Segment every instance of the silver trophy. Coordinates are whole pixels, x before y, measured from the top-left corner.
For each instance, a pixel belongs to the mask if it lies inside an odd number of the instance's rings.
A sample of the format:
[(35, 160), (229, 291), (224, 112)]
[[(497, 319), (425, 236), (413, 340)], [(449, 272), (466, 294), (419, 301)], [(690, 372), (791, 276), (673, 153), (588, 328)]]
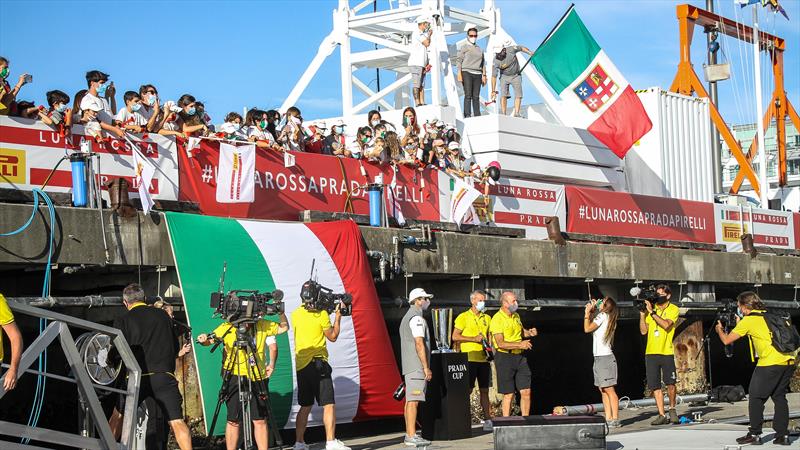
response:
[(432, 311), (434, 337), (437, 349), (434, 352), (442, 353), (453, 352), (452, 347), (452, 325), (453, 327), (452, 316), (453, 312), (452, 308), (434, 308)]

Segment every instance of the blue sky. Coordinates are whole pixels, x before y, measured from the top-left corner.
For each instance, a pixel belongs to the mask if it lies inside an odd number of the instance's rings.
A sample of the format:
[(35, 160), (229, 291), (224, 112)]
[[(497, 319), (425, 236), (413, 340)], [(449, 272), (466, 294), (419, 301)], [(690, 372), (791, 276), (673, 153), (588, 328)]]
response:
[[(215, 122), (220, 122), (226, 112), (254, 106), (266, 109), (279, 106), (315, 54), (320, 42), (331, 30), (332, 13), (337, 0), (250, 1), (28, 1), (0, 0), (0, 17), (4, 18), (0, 33), (0, 54), (11, 60), (11, 84), (23, 71), (33, 74), (34, 83), (24, 87), (18, 98), (44, 104), (46, 91), (59, 88), (71, 95), (85, 87), (85, 71), (95, 68), (111, 74), (120, 100), (124, 90), (137, 90), (140, 83), (155, 83), (163, 99), (175, 99), (187, 92), (202, 100)], [(681, 2), (665, 0), (575, 0), (577, 9), (590, 31), (635, 88), (670, 87), (678, 63), (678, 39), (675, 6)], [(522, 44), (534, 50), (566, 9), (570, 2), (551, 0), (497, 0), (504, 28)], [(735, 72), (732, 80), (720, 84), (720, 102), (723, 115), (729, 123), (753, 122), (756, 116), (752, 90), (752, 47), (744, 46), (731, 39), (722, 39), (722, 47)], [(791, 21), (762, 12), (762, 28), (786, 39), (785, 82), (790, 101), (800, 110), (800, 0), (783, 0)], [(307, 119), (338, 115), (341, 110), (339, 55), (334, 51), (298, 103)], [(751, 12), (733, 6), (733, 0), (714, 0), (719, 13), (751, 23)], [(705, 54), (705, 35), (696, 31), (693, 58), (700, 77)], [(483, 0), (449, 0), (450, 5), (476, 11), (483, 6)], [(374, 72), (361, 74), (362, 81), (375, 85)], [(528, 86), (525, 101), (536, 102), (538, 98)], [(693, 5), (704, 6), (706, 1), (692, 0)], [(379, 7), (386, 7), (387, 0), (378, 0)]]

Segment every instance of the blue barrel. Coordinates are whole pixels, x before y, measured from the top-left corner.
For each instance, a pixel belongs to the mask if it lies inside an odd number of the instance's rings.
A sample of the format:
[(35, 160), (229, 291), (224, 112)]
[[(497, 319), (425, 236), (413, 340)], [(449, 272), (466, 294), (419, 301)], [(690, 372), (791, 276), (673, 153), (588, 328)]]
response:
[(72, 176), (72, 197), (73, 205), (77, 207), (85, 207), (87, 204), (87, 192), (86, 169), (86, 161), (84, 155), (78, 154), (72, 154), (70, 157)]
[(382, 215), (383, 187), (379, 184), (370, 184), (367, 186), (367, 190), (369, 197), (369, 208), (370, 224), (371, 226), (380, 227), (382, 224)]

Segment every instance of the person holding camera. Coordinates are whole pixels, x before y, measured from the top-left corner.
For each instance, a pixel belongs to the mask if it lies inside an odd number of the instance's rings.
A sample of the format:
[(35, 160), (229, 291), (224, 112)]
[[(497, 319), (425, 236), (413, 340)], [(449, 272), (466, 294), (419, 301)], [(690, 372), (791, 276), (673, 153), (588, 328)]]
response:
[(471, 308), (457, 316), (454, 323), (453, 342), (460, 345), (460, 351), (468, 354), (469, 385), (472, 389), (477, 379), (484, 421), (491, 419), (489, 403), (489, 387), (491, 383), (491, 368), (490, 363), (487, 359), (487, 351), (484, 345), (489, 335), (489, 326), (491, 319), (489, 315), (484, 313), (486, 306), (486, 293), (481, 290), (475, 290), (470, 295)]
[(323, 409), (323, 421), (326, 437), (326, 450), (350, 450), (343, 442), (335, 438), (335, 428), (336, 420), (334, 387), (332, 379), (332, 369), (328, 361), (328, 353), (326, 341), (336, 342), (340, 333), (342, 313), (340, 309), (342, 304), (336, 303), (334, 322), (332, 326), (328, 311), (318, 309), (316, 304), (317, 296), (303, 297), (303, 304), (292, 312), (291, 318), (294, 331), (296, 377), (297, 381), (297, 396), (300, 407), (296, 419), (296, 437), (295, 450), (308, 450), (309, 446), (305, 442), (304, 436), (312, 406), (315, 400)]
[(737, 297), (738, 306), (736, 315), (737, 323), (735, 327), (730, 333), (726, 333), (721, 322), (717, 321), (715, 329), (723, 345), (728, 345), (742, 337), (749, 336), (751, 340), (751, 352), (753, 348), (758, 356), (758, 361), (752, 375), (748, 390), (749, 430), (746, 435), (736, 440), (738, 444), (748, 444), (761, 445), (761, 438), (764, 406), (767, 398), (771, 398), (774, 404), (773, 428), (777, 434), (772, 444), (781, 445), (790, 445), (788, 434), (789, 410), (786, 396), (796, 365), (796, 355), (792, 353), (781, 353), (772, 344), (772, 335), (764, 317), (766, 309), (758, 295), (751, 291), (745, 291)]
[(489, 329), (495, 341), (495, 366), (497, 373), (497, 391), (503, 395), (502, 404), (502, 413), (504, 417), (511, 416), (511, 404), (516, 392), (520, 392), (520, 407), (522, 416), (528, 416), (530, 412), (531, 396), (531, 373), (527, 358), (524, 352), (532, 348), (532, 342), (528, 339), (522, 339), (538, 336), (536, 328), (524, 329), (519, 315), (517, 296), (512, 292), (506, 291), (501, 294), (501, 308), (492, 318)]
[(416, 422), (419, 403), (425, 401), (427, 384), (432, 379), (432, 372), (430, 368), (430, 357), (431, 351), (429, 330), (423, 315), (430, 305), (430, 299), (434, 297), (421, 288), (415, 288), (408, 294), (409, 309), (401, 321), (399, 331), (400, 337), (402, 372), (406, 388), (404, 415), (406, 432), (404, 438), (404, 445), (414, 447), (430, 446), (430, 442), (416, 435)]
[[(189, 429), (183, 419), (182, 398), (174, 372), (179, 350), (179, 344), (174, 329), (172, 320), (165, 310), (146, 306), (144, 290), (139, 284), (131, 283), (123, 291), (123, 302), (128, 311), (125, 315), (114, 321), (114, 327), (121, 331), (142, 371), (139, 402), (151, 396), (167, 418), (180, 450), (192, 449), (191, 435)], [(119, 415), (118, 410), (112, 416)]]
[[(647, 341), (645, 355), (647, 386), (651, 391), (656, 403), (659, 415), (650, 425), (678, 424), (679, 419), (675, 409), (676, 405), (676, 368), (674, 358), (673, 340), (676, 323), (679, 316), (679, 307), (670, 303), (671, 295), (671, 289), (665, 284), (658, 284), (656, 288), (655, 302), (645, 299), (645, 310), (640, 310), (639, 326), (641, 334), (647, 336)], [(670, 405), (668, 418), (665, 413), (662, 387), (662, 382), (667, 387)]]
[(621, 426), (618, 416), (619, 401), (615, 388), (617, 381), (617, 363), (612, 348), (619, 312), (615, 300), (609, 296), (598, 300), (593, 299), (586, 304), (583, 322), (584, 333), (592, 333), (594, 363), (593, 367), (594, 383), (600, 390), (607, 423), (610, 428), (616, 428)]
[[(252, 389), (250, 399), (250, 412), (255, 440), (258, 450), (268, 450), (268, 430), (266, 420), (269, 413), (266, 400), (266, 381), (271, 375), (274, 368), (274, 359), (268, 366), (265, 361), (266, 350), (271, 337), (288, 332), (289, 326), (285, 313), (280, 313), (278, 323), (261, 318), (254, 321), (246, 321), (237, 326), (227, 321), (217, 327), (211, 334), (200, 334), (196, 340), (200, 345), (207, 346), (220, 340), (224, 346), (224, 355), (223, 369), (228, 380), (224, 388), (227, 395), (227, 420), (225, 432), (226, 450), (236, 450), (240, 434), (239, 430), (242, 414), (239, 392), (239, 385), (250, 385)], [(250, 352), (236, 345), (242, 327), (251, 340), (252, 350)]]

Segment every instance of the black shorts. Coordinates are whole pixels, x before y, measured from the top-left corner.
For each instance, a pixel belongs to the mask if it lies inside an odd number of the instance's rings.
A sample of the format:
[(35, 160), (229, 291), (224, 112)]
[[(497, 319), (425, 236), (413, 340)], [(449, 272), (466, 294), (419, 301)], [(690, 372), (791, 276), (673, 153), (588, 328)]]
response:
[[(183, 419), (182, 398), (178, 385), (178, 381), (172, 374), (166, 373), (158, 373), (150, 375), (143, 375), (141, 378), (141, 385), (139, 397), (140, 402), (151, 396), (169, 421)], [(120, 411), (124, 411), (124, 405), (122, 405)]]
[(469, 362), (469, 385), (471, 390), (474, 386), (477, 379), (479, 389), (488, 389), (491, 383), (491, 367), (489, 362)]
[(664, 355), (650, 354), (645, 356), (647, 385), (648, 389), (652, 390), (661, 389), (662, 381), (664, 385), (675, 385), (677, 380), (676, 373), (676, 369), (674, 355)]
[[(239, 396), (239, 381), (241, 380), (242, 387), (247, 393), (248, 386), (248, 381), (247, 377), (240, 377), (232, 374), (226, 386), (226, 392), (227, 422), (240, 423), (242, 414), (241, 407), (242, 405)], [(252, 394), (250, 397), (250, 410), (251, 420), (260, 420), (267, 418), (267, 405), (266, 396), (269, 393), (263, 383), (254, 381), (249, 384)]]
[(516, 354), (501, 352), (495, 352), (495, 365), (497, 373), (497, 388), (499, 393), (504, 394), (511, 394), (524, 389), (530, 389), (532, 376), (528, 364), (527, 357), (523, 354)]
[(332, 369), (328, 362), (319, 358), (315, 358), (305, 367), (297, 372), (298, 405), (303, 406), (312, 406), (316, 399), (318, 406), (322, 406), (335, 403), (333, 382), (332, 381)]

